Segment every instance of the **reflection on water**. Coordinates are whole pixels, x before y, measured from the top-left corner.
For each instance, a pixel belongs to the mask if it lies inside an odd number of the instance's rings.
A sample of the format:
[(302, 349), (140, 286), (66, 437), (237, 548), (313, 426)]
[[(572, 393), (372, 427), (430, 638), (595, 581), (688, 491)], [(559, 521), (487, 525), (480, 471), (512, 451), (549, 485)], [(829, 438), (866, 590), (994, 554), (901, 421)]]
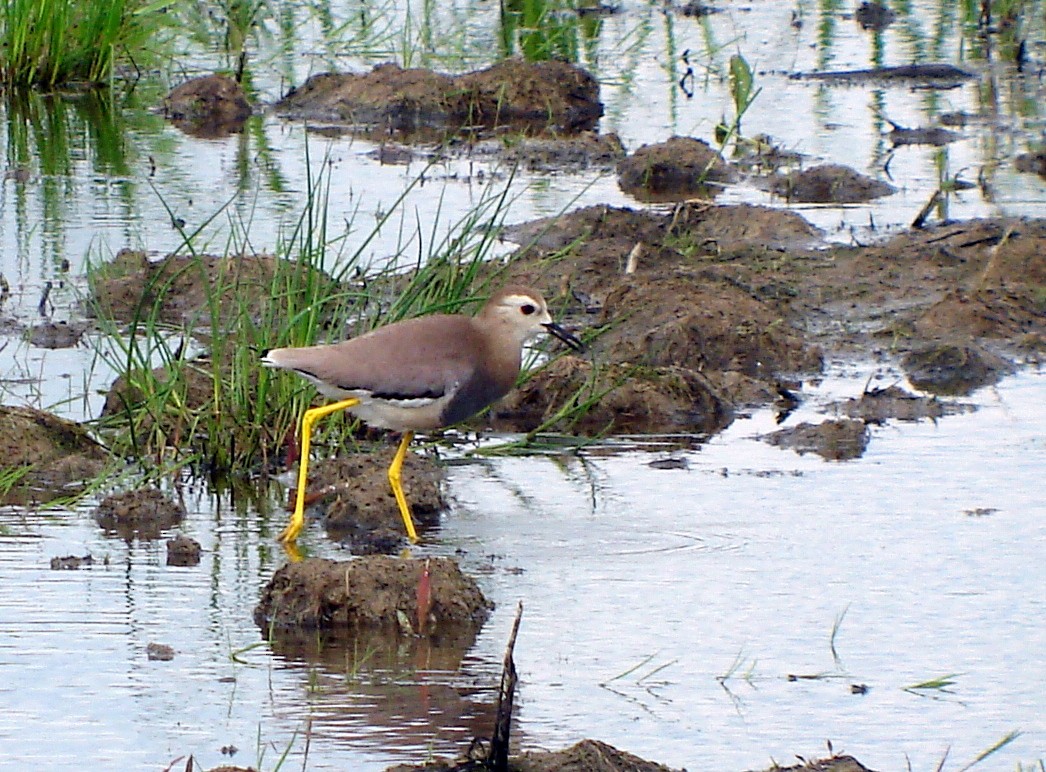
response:
[[(521, 677), (517, 736), (526, 746), (556, 748), (590, 735), (648, 758), (693, 769), (744, 769), (823, 751), (826, 738), (875, 769), (933, 768), (949, 746), (951, 759), (968, 761), (1014, 728), (1025, 733), (995, 758), (1000, 769), (1041, 758), (1046, 736), (1042, 649), (1046, 651), (1046, 565), (1041, 558), (1046, 511), (1040, 496), (1046, 418), (1041, 409), (1046, 377), (1028, 372), (976, 395), (978, 411), (941, 420), (878, 426), (864, 458), (836, 464), (769, 446), (754, 437), (777, 427), (770, 411), (756, 413), (697, 449), (676, 452), (688, 463), (664, 470), (649, 466), (649, 452), (622, 450), (576, 458), (491, 458), (449, 466), (448, 492), (456, 503), (424, 554), (457, 555), (498, 607), (472, 649), (434, 650), (406, 642), (390, 647), (377, 639), (266, 641), (250, 619), (262, 586), (283, 560), (266, 518), (250, 507), (190, 493), (184, 531), (204, 544), (204, 559), (196, 569), (167, 568), (163, 544), (107, 539), (88, 512), (0, 512), (0, 734), (6, 761), (21, 767), (153, 769), (191, 752), (204, 767), (220, 763), (222, 746), (238, 746), (237, 762), (256, 763), (260, 735), (268, 769), (289, 745), (296, 769), (309, 734), (308, 769), (366, 769), (458, 751), (474, 736), (489, 734), (500, 662), (517, 600), (525, 610), (515, 654)], [(869, 378), (859, 370), (823, 381), (818, 393), (825, 399), (860, 392)], [(79, 571), (50, 571), (50, 557), (90, 552), (99, 562)], [(910, 693), (903, 687), (956, 673), (950, 692)], [(315, 525), (304, 544), (318, 554), (341, 556)], [(148, 661), (145, 648), (151, 641), (174, 646), (173, 662)], [(788, 421), (819, 420), (815, 400)]]

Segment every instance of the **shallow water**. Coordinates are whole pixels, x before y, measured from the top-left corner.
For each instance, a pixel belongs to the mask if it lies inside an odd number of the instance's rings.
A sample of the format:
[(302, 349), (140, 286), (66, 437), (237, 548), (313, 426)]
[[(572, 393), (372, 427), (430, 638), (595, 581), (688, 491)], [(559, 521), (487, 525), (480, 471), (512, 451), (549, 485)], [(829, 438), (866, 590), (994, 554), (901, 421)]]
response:
[[(877, 769), (933, 769), (949, 747), (952, 763), (965, 763), (1013, 729), (1024, 733), (987, 767), (1008, 769), (1046, 753), (1046, 560), (1046, 510), (1041, 493), (1046, 416), (1041, 408), (1046, 375), (1029, 371), (975, 395), (976, 412), (939, 421), (878, 426), (864, 458), (838, 464), (768, 446), (755, 437), (776, 427), (769, 411), (756, 412), (697, 450), (672, 452), (688, 469), (654, 470), (647, 462), (670, 454), (617, 449), (570, 458), (493, 458), (449, 466), (447, 489), (455, 503), (438, 532), (417, 554), (456, 554), (498, 607), (459, 669), (438, 658), (329, 646), (318, 656), (263, 644), (232, 659), (233, 652), (263, 640), (250, 615), (262, 585), (284, 559), (272, 539), (279, 524), (250, 507), (187, 491), (185, 532), (201, 541), (206, 552), (199, 568), (168, 568), (163, 546), (106, 538), (86, 511), (31, 514), (9, 509), (0, 512), (0, 739), (6, 763), (19, 767), (157, 769), (190, 752), (205, 768), (220, 763), (223, 745), (241, 749), (235, 761), (256, 763), (260, 737), (267, 769), (287, 747), (298, 769), (311, 719), (307, 769), (371, 769), (460, 750), (473, 735), (489, 732), (493, 690), (517, 601), (525, 608), (515, 656), (521, 677), (516, 735), (527, 747), (557, 748), (591, 736), (651, 759), (691, 769), (754, 769), (825, 751), (825, 739)], [(819, 396), (859, 394), (870, 370), (854, 368), (823, 381)], [(76, 571), (50, 571), (50, 557), (89, 553), (110, 563)], [(950, 692), (907, 693), (903, 687), (956, 673)], [(317, 554), (340, 556), (314, 524), (303, 544)], [(147, 643), (168, 643), (178, 652), (172, 662), (147, 661)], [(818, 418), (811, 405), (788, 422)], [(867, 695), (851, 695), (851, 683), (868, 685)], [(789, 682), (788, 674), (825, 676)]]
[[(1027, 371), (975, 396), (980, 411), (939, 421), (878, 427), (864, 459), (833, 464), (764, 445), (753, 437), (776, 428), (770, 411), (759, 411), (696, 450), (675, 452), (690, 468), (658, 471), (646, 464), (665, 455), (620, 443), (573, 458), (481, 459), (449, 467), (448, 491), (456, 503), (423, 553), (457, 554), (498, 607), (471, 651), (449, 655), (328, 648), (319, 656), (263, 643), (263, 635), (250, 620), (261, 587), (285, 559), (273, 540), (282, 514), (187, 485), (185, 532), (204, 544), (204, 561), (195, 569), (167, 568), (163, 544), (108, 539), (90, 517), (90, 503), (75, 511), (0, 509), (0, 767), (155, 769), (191, 752), (206, 768), (220, 763), (222, 746), (239, 748), (233, 760), (271, 770), (288, 747), (298, 769), (308, 733), (308, 769), (366, 769), (458, 750), (487, 728), (502, 654), (517, 600), (526, 607), (516, 654), (521, 677), (517, 735), (526, 746), (555, 748), (592, 736), (657, 761), (693, 769), (741, 769), (825, 752), (825, 739), (877, 769), (933, 769), (949, 747), (949, 767), (964, 764), (1013, 729), (1024, 733), (989, 762), (1006, 769), (1046, 757), (1046, 563), (1042, 482), (1046, 444), (1046, 377)], [(0, 138), (8, 171), (26, 168), (28, 179), (5, 178), (0, 186), (0, 271), (11, 290), (0, 306), (0, 401), (33, 404), (78, 419), (96, 417), (112, 377), (87, 345), (55, 352), (30, 346), (10, 323), (32, 324), (49, 281), (47, 316), (78, 320), (85, 264), (131, 246), (162, 255), (181, 243), (164, 205), (192, 229), (208, 222), (198, 249), (269, 251), (301, 212), (311, 171), (330, 160), (332, 222), (349, 233), (347, 256), (423, 170), (426, 174), (359, 259), (362, 266), (414, 260), (469, 210), (511, 184), (509, 223), (591, 203), (636, 206), (607, 174), (511, 172), (481, 159), (379, 166), (367, 141), (326, 137), (263, 113), (242, 134), (223, 140), (193, 140), (152, 112), (164, 85), (145, 82), (116, 109), (82, 97), (0, 101)], [(606, 111), (600, 130), (618, 132), (628, 150), (681, 133), (709, 139), (716, 122), (733, 112), (725, 73), (731, 53), (744, 54), (762, 91), (742, 121), (745, 135), (769, 133), (786, 148), (893, 180), (898, 194), (860, 207), (795, 207), (836, 241), (869, 240), (908, 224), (945, 176), (986, 181), (983, 187), (947, 195), (944, 214), (957, 218), (1043, 213), (1046, 183), (1013, 170), (1013, 157), (1044, 136), (1044, 81), (977, 57), (949, 2), (917, 2), (880, 36), (862, 31), (839, 3), (795, 3), (803, 24), (793, 28), (788, 3), (730, 4), (706, 20), (665, 13), (661, 4), (626, 3), (579, 46), (579, 62), (599, 77)], [(299, 14), (290, 34), (253, 59), (258, 100), (269, 103), (312, 71), (364, 68), (402, 54), (403, 5), (381, 9), (385, 35), (335, 45), (309, 10), (287, 1), (281, 11)], [(488, 64), (496, 54), (497, 5), (476, 0), (413, 10), (414, 63), (459, 72)], [(791, 72), (912, 63), (949, 60), (979, 73), (979, 81), (944, 93), (897, 86), (834, 86), (789, 80)], [(980, 116), (948, 147), (890, 147), (884, 116), (907, 126), (925, 126), (958, 109)], [(821, 399), (859, 394), (873, 366), (838, 364), (813, 393)], [(50, 557), (88, 553), (109, 563), (70, 573), (49, 570)], [(721, 201), (784, 204), (744, 182), (723, 192)], [(902, 687), (955, 673), (953, 692), (912, 694)], [(1044, 50), (1040, 2), (1028, 55), (1040, 68)], [(171, 663), (147, 660), (147, 643), (167, 643), (178, 651)], [(678, 87), (685, 51), (696, 72), (691, 100)], [(314, 529), (305, 542), (315, 554), (342, 554)], [(349, 2), (330, 8), (335, 24), (356, 18), (361, 7)], [(193, 61), (210, 70), (218, 58), (196, 50)], [(789, 421), (811, 417), (817, 398)], [(788, 674), (828, 676), (789, 682)]]

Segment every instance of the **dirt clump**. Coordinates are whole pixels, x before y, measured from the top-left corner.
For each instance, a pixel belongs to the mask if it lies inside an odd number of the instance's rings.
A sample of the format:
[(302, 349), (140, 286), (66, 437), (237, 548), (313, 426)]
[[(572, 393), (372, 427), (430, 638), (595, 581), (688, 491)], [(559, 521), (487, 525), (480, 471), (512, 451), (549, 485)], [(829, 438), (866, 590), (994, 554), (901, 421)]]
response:
[(263, 590), (262, 597), (254, 612), (254, 620), (263, 630), (304, 629), (349, 633), (362, 629), (377, 629), (401, 635), (437, 635), (466, 629), (476, 631), (486, 619), (492, 607), (471, 578), (461, 572), (456, 560), (442, 557), (410, 559), (380, 555), (370, 555), (343, 561), (315, 558), (289, 563), (277, 571)]
[(87, 554), (81, 557), (72, 555), (60, 557), (57, 556), (50, 559), (50, 570), (77, 570), (83, 567), (90, 567), (94, 562), (93, 555)]
[(704, 141), (688, 137), (675, 136), (664, 142), (643, 146), (618, 164), (618, 184), (622, 190), (643, 201), (675, 201), (696, 197), (712, 197), (718, 190), (712, 183), (731, 182), (738, 176), (727, 161)]
[(896, 19), (896, 12), (876, 0), (870, 1), (866, 0), (857, 7), (854, 17), (862, 29), (878, 31), (884, 29)]
[(230, 76), (214, 74), (191, 79), (172, 89), (163, 101), (164, 115), (186, 134), (201, 138), (222, 138), (242, 131), (246, 119), (251, 115), (251, 109), (242, 86)]
[[(214, 396), (213, 375), (201, 366), (185, 366), (178, 368), (172, 382), (172, 369), (166, 366), (156, 367), (139, 380), (134, 376), (120, 375), (111, 385), (106, 394), (100, 417), (122, 416), (131, 417), (140, 415), (142, 420), (138, 429), (148, 429), (154, 426), (154, 415), (150, 412), (143, 415), (140, 408), (146, 403), (156, 387), (169, 389), (172, 395), (177, 395), (179, 405), (191, 413), (210, 403)], [(160, 430), (173, 439), (187, 432), (188, 427), (183, 425), (184, 414), (180, 411), (166, 411), (160, 414), (161, 423)]]
[(270, 256), (243, 255), (224, 257), (209, 255), (170, 255), (158, 261), (151, 261), (145, 251), (122, 249), (111, 262), (94, 267), (89, 275), (92, 302), (89, 309), (106, 318), (129, 322), (146, 318), (158, 303), (157, 320), (178, 325), (210, 323), (212, 297), (223, 319), (233, 319), (240, 308), (261, 309), (272, 302), (274, 280), (280, 267), (280, 259)]
[(76, 347), (87, 329), (87, 323), (70, 323), (63, 320), (58, 322), (50, 321), (44, 322), (33, 326), (29, 329), (27, 338), (31, 345), (41, 348), (56, 349)]
[(733, 419), (732, 407), (718, 392), (710, 380), (694, 370), (678, 366), (643, 367), (621, 363), (599, 366), (585, 359), (564, 355), (535, 374), (491, 409), (490, 424), (497, 430), (530, 432), (543, 425), (555, 411), (592, 400), (591, 404), (573, 415), (568, 409), (560, 420), (546, 428), (551, 431), (570, 432), (590, 436), (605, 433), (657, 433), (666, 432), (713, 433), (727, 426)]
[(153, 642), (149, 642), (146, 648), (147, 659), (151, 661), (170, 661), (174, 659), (175, 655), (175, 650), (170, 645)]
[(871, 178), (843, 165), (833, 164), (823, 164), (812, 168), (776, 177), (770, 181), (770, 187), (773, 192), (789, 201), (809, 203), (833, 203), (840, 204), (864, 202), (896, 192), (894, 187), (884, 182)]
[[(674, 772), (670, 767), (646, 760), (597, 740), (585, 739), (568, 748), (558, 751), (526, 751), (508, 759), (509, 772)], [(397, 765), (387, 768), (386, 772), (451, 772), (458, 769), (471, 768), (469, 759), (454, 761), (439, 759), (422, 765)]]
[(166, 542), (167, 555), (166, 562), (167, 566), (190, 567), (198, 565), (200, 561), (202, 550), (200, 543), (194, 539), (183, 535), (179, 535)]
[(926, 127), (910, 128), (894, 125), (888, 137), (894, 146), (917, 145), (923, 145), (942, 146), (957, 141), (962, 138), (962, 134), (939, 127)]
[[(322, 461), (311, 465), (306, 501), (322, 509), (328, 534), (334, 539), (344, 541), (355, 554), (390, 553), (400, 549), (405, 535), (403, 522), (387, 474), (395, 449), (387, 448), (377, 452), (360, 452)], [(444, 506), (441, 490), (442, 473), (437, 463), (428, 457), (408, 452), (402, 468), (401, 483), (416, 525), (420, 531), (436, 526)]]
[(832, 757), (807, 761), (802, 759), (800, 763), (786, 767), (775, 764), (764, 772), (875, 772), (859, 762), (856, 758), (846, 755), (833, 755)]
[(843, 461), (858, 458), (865, 452), (870, 436), (865, 421), (852, 419), (833, 419), (817, 424), (804, 422), (792, 427), (782, 429), (764, 436), (764, 440), (775, 446), (794, 449), (800, 456), (812, 451), (827, 460)]
[(1014, 159), (1016, 169), (1021, 172), (1038, 174), (1039, 176), (1046, 177), (1046, 150), (1038, 150), (1038, 151), (1021, 154)]
[(859, 398), (852, 398), (831, 404), (827, 410), (838, 415), (842, 415), (869, 423), (883, 423), (889, 420), (916, 421), (927, 419), (935, 419), (948, 415), (970, 412), (974, 409), (972, 405), (941, 401), (934, 396), (921, 396), (912, 394), (897, 386), (865, 391)]
[(515, 141), (488, 140), (470, 149), (470, 155), (483, 154), (496, 155), (507, 163), (518, 163), (528, 170), (537, 171), (578, 171), (591, 168), (612, 168), (627, 154), (617, 133), (601, 134), (590, 130), (573, 136), (541, 137), (522, 137)]
[(566, 749), (559, 751), (528, 751), (519, 755), (510, 766), (517, 772), (566, 772), (570, 770), (585, 770), (585, 772), (672, 772), (671, 768), (661, 764), (648, 761), (598, 740), (585, 739)]
[(934, 343), (911, 350), (902, 359), (902, 365), (908, 373), (909, 380), (919, 389), (940, 395), (967, 395), (979, 388), (996, 383), (1005, 375), (1011, 373), (1015, 367), (1010, 361), (972, 344), (950, 343)]
[(662, 367), (676, 365), (699, 371), (737, 371), (753, 377), (770, 378), (779, 371), (820, 370), (822, 357), (816, 349), (807, 346), (800, 331), (796, 329), (775, 309), (740, 287), (708, 281), (709, 277), (700, 272), (678, 269), (673, 275), (666, 272), (664, 277), (639, 277), (634, 281), (623, 281), (606, 297), (600, 319), (609, 329), (591, 347), (610, 360)]
[(820, 71), (792, 74), (792, 79), (814, 79), (831, 84), (868, 83), (882, 82), (888, 84), (915, 84), (923, 88), (950, 89), (961, 85), (970, 80), (976, 79), (976, 75), (946, 63), (926, 63), (918, 64), (839, 71)]
[(144, 540), (158, 539), (163, 531), (178, 525), (184, 518), (186, 513), (184, 507), (179, 503), (173, 501), (155, 487), (146, 487), (107, 496), (98, 505), (94, 514), (96, 520), (108, 535), (117, 535), (128, 541), (138, 538)]
[(275, 106), (278, 112), (288, 118), (351, 124), (361, 131), (420, 136), (461, 131), (488, 132), (506, 127), (526, 133), (573, 133), (592, 130), (603, 113), (597, 80), (584, 70), (563, 61), (528, 62), (511, 58), (479, 71), (453, 76), (420, 69), (404, 69), (392, 63), (380, 65), (367, 74), (323, 74), (312, 77), (299, 88), (292, 90)]
[[(507, 229), (506, 237), (523, 245), (506, 270), (507, 279), (540, 287), (570, 327), (588, 329), (590, 352), (594, 361), (643, 367), (682, 367), (701, 373), (719, 397), (735, 406), (776, 401), (779, 385), (803, 373), (819, 371), (825, 354), (848, 356), (889, 351), (898, 358), (929, 346), (953, 345), (1000, 353), (1009, 347), (1032, 359), (1046, 347), (1046, 220), (977, 220), (909, 230), (875, 246), (810, 248), (818, 243), (817, 231), (797, 214), (749, 206), (718, 206), (690, 202), (664, 213), (597, 206)], [(989, 368), (997, 374), (1010, 371), (1007, 362), (992, 360)], [(960, 366), (976, 364), (967, 356)], [(519, 428), (532, 426), (528, 417)]]
[(4, 469), (27, 467), (25, 474), (0, 501), (9, 504), (23, 503), (31, 498), (37, 500), (69, 493), (68, 487), (84, 483), (100, 474), (109, 458), (107, 451), (92, 438), (82, 426), (36, 408), (0, 406), (0, 457)]

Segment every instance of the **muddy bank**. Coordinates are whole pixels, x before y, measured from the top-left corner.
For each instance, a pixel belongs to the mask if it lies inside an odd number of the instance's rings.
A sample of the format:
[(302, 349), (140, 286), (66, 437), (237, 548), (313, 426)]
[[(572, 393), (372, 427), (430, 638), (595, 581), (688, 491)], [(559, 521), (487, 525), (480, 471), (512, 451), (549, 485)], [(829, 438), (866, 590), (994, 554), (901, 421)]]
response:
[(348, 124), (361, 133), (377, 132), (383, 139), (391, 133), (402, 138), (432, 137), (441, 134), (488, 132), (506, 128), (523, 133), (573, 133), (592, 130), (603, 113), (598, 83), (588, 72), (563, 61), (530, 62), (510, 58), (485, 69), (456, 76), (420, 69), (405, 69), (391, 63), (377, 66), (367, 74), (323, 74), (314, 76), (276, 103), (276, 112), (291, 119)]
[[(980, 220), (906, 231), (876, 246), (808, 248), (817, 232), (794, 213), (749, 206), (716, 206), (687, 203), (667, 214), (599, 206), (509, 229), (509, 236), (523, 245), (509, 269), (510, 278), (543, 288), (554, 307), (567, 308), (575, 326), (589, 330), (591, 361), (616, 367), (675, 367), (697, 372), (724, 408), (774, 401), (783, 382), (820, 371), (824, 356), (886, 356), (909, 373), (916, 386), (940, 394), (967, 393), (1012, 371), (1014, 356), (1041, 356), (1046, 333), (1046, 220)], [(628, 420), (629, 431), (677, 431), (679, 410), (669, 407), (646, 421)], [(644, 373), (639, 369), (623, 381), (634, 384)], [(512, 410), (526, 390), (504, 403)], [(534, 425), (532, 416), (519, 425), (523, 430)]]

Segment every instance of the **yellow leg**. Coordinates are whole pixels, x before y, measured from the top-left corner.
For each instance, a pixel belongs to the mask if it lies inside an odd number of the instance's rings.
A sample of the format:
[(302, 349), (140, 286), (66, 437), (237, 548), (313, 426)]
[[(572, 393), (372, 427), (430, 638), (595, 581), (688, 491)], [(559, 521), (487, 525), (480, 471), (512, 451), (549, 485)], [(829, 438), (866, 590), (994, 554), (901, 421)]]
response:
[(407, 501), (401, 485), (401, 468), (413, 435), (413, 431), (405, 431), (399, 446), (388, 471), (388, 478), (399, 507), (408, 537), (412, 543), (418, 543), (418, 538)]
[(304, 505), (311, 439), (312, 426), (317, 419), (329, 414), (355, 406), (360, 402), (358, 398), (349, 398), (344, 400), (319, 407), (306, 410), (302, 418), (300, 455), (296, 502), (295, 509), (288, 524), (279, 537), (280, 541), (286, 544), (293, 544), (304, 527)]

